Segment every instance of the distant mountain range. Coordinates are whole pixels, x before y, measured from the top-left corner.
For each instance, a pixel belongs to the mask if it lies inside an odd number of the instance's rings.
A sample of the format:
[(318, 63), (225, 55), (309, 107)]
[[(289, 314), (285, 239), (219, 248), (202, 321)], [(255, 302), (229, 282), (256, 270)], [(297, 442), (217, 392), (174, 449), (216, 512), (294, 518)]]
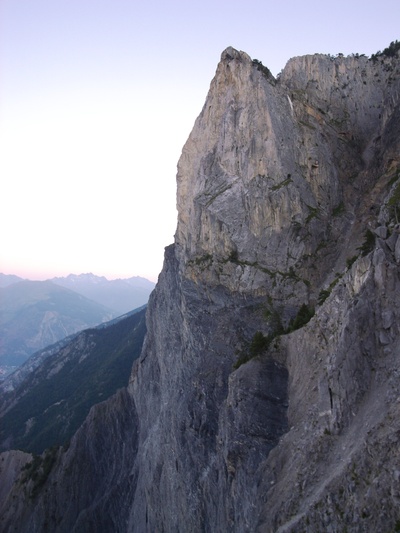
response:
[(57, 285), (50, 281), (22, 281), (0, 289), (0, 366), (16, 367), (23, 363), (34, 352), (71, 334), (111, 319), (114, 315), (113, 311), (75, 292)]
[(56, 277), (51, 280), (54, 283), (74, 291), (113, 310), (119, 315), (126, 313), (147, 303), (149, 296), (155, 285), (153, 282), (141, 277), (133, 277), (126, 279), (107, 280), (105, 277), (99, 277), (90, 273), (88, 274), (75, 275), (71, 274), (66, 277)]
[(0, 288), (9, 286), (20, 281), (24, 281), (24, 279), (18, 276), (14, 275), (8, 275), (1, 273), (0, 274)]
[(66, 443), (85, 419), (92, 405), (105, 400), (119, 389), (127, 385), (133, 362), (140, 354), (146, 330), (145, 319), (145, 309), (133, 312), (118, 320), (81, 332), (60, 347), (44, 350), (39, 354), (40, 364), (33, 370), (29, 360), (16, 372), (22, 374), (22, 379), (13, 380), (14, 375), (5, 380), (0, 386), (0, 450), (12, 447), (40, 454), (45, 448)]
[(17, 276), (0, 274), (0, 378), (8, 374), (24, 362), (35, 352), (55, 343), (68, 336), (121, 315), (145, 305), (154, 286), (152, 282), (143, 278), (135, 277), (124, 280), (110, 280), (90, 274), (75, 275), (44, 281), (23, 280)]
[[(58, 285), (78, 293), (110, 309), (118, 316), (137, 308), (147, 303), (150, 294), (155, 287), (155, 283), (145, 278), (139, 276), (123, 279), (109, 280), (103, 276), (97, 276), (91, 273), (86, 273), (77, 275), (71, 274), (65, 277), (55, 277), (48, 280)], [(17, 276), (0, 273), (0, 288), (4, 288), (16, 283), (27, 280)]]

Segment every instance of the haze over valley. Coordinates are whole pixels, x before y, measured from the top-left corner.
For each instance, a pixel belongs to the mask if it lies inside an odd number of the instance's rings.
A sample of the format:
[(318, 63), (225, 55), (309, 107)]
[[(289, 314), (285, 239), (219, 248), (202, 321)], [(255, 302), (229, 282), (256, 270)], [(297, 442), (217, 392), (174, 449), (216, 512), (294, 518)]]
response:
[(44, 281), (23, 280), (17, 276), (0, 274), (0, 377), (6, 376), (27, 360), (33, 353), (88, 327), (94, 326), (145, 305), (155, 284), (145, 278), (135, 277), (125, 279), (111, 280), (91, 274), (71, 275), (64, 278), (59, 277)]

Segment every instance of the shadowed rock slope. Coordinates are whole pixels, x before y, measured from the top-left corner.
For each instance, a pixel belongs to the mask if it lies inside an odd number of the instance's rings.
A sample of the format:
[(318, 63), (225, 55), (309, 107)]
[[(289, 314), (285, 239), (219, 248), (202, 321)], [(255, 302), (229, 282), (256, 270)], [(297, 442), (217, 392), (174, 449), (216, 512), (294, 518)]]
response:
[[(12, 523), (16, 531), (51, 531), (216, 532), (361, 532), (398, 530), (400, 524), (399, 413), (399, 296), (400, 122), (400, 67), (397, 46), (389, 53), (372, 58), (311, 56), (291, 59), (278, 80), (259, 62), (231, 48), (224, 51), (202, 111), (185, 146), (178, 167), (178, 224), (174, 244), (166, 249), (164, 267), (147, 309), (147, 337), (139, 361), (134, 364), (129, 386), (107, 402), (94, 407), (66, 450), (55, 453), (51, 468), (37, 467), (43, 483), (21, 474), (22, 484), (9, 488), (0, 513), (4, 532)], [(15, 459), (3, 454), (18, 479)]]

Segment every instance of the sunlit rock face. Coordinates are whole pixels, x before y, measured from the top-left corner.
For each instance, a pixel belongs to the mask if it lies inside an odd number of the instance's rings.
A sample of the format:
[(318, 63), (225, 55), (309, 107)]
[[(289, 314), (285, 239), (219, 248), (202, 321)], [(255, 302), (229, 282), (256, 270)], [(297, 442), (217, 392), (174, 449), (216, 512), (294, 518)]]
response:
[(288, 272), (305, 253), (305, 244), (296, 238), (292, 223), (303, 221), (309, 214), (308, 205), (317, 207), (311, 190), (301, 173), (296, 156), (299, 152), (299, 131), (293, 127), (294, 119), (287, 94), (277, 88), (275, 80), (268, 71), (252, 61), (247, 54), (228, 48), (223, 54), (204, 107), (184, 148), (178, 167), (178, 184), (177, 201), (179, 214), (176, 241), (185, 275), (204, 278), (211, 284), (222, 284), (230, 289), (246, 292), (257, 290), (264, 294), (270, 291), (271, 282), (265, 274), (268, 269), (272, 277), (277, 271)]
[[(94, 408), (66, 451), (60, 451), (45, 484), (32, 502), (16, 485), (9, 496), (24, 506), (13, 518), (17, 531), (42, 531), (46, 521), (54, 532), (96, 530), (147, 532), (241, 532), (390, 531), (398, 527), (400, 490), (398, 461), (399, 411), (399, 262), (400, 170), (400, 67), (397, 53), (376, 58), (313, 56), (292, 59), (277, 80), (249, 55), (230, 48), (224, 51), (202, 111), (184, 148), (178, 167), (178, 224), (174, 244), (166, 249), (164, 268), (148, 305), (146, 341), (139, 361), (133, 367), (129, 387), (104, 405)], [(72, 495), (74, 502), (63, 515), (62, 504)], [(3, 524), (12, 518), (3, 511)]]
[[(366, 180), (371, 187), (371, 176), (366, 177), (366, 167), (377, 164), (375, 153), (379, 148), (381, 136), (396, 107), (398, 87), (392, 59), (385, 59), (378, 64), (363, 57), (335, 58), (318, 55), (291, 59), (277, 82), (259, 62), (251, 60), (247, 54), (228, 48), (223, 54), (203, 109), (183, 150), (178, 167), (177, 205), (179, 214), (176, 241), (179, 257), (186, 276), (206, 280), (208, 284), (225, 286), (236, 291), (269, 295), (283, 305), (316, 296), (312, 289), (323, 281), (341, 252), (337, 242), (348, 232), (355, 219), (355, 203)], [(316, 255), (319, 268), (315, 272), (310, 268)], [(336, 217), (340, 211), (346, 216)]]

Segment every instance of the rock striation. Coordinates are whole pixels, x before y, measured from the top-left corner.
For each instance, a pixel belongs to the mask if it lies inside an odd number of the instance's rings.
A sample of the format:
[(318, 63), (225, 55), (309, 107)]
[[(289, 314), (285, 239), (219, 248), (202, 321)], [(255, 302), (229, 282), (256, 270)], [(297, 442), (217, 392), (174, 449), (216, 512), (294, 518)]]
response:
[(261, 63), (230, 47), (223, 54), (204, 106), (185, 145), (178, 166), (178, 223), (174, 244), (166, 248), (164, 267), (147, 309), (147, 334), (140, 359), (133, 366), (129, 386), (105, 403), (94, 407), (66, 450), (59, 450), (39, 491), (31, 478), (9, 489), (0, 519), (3, 532), (12, 524), (16, 531), (40, 532), (46, 527), (57, 532), (109, 531), (150, 532), (337, 532), (393, 531), (399, 529), (400, 480), (398, 445), (400, 433), (399, 366), (400, 227), (397, 220), (400, 204), (400, 62), (396, 46), (391, 53), (373, 57), (309, 56), (291, 59), (277, 80)]

